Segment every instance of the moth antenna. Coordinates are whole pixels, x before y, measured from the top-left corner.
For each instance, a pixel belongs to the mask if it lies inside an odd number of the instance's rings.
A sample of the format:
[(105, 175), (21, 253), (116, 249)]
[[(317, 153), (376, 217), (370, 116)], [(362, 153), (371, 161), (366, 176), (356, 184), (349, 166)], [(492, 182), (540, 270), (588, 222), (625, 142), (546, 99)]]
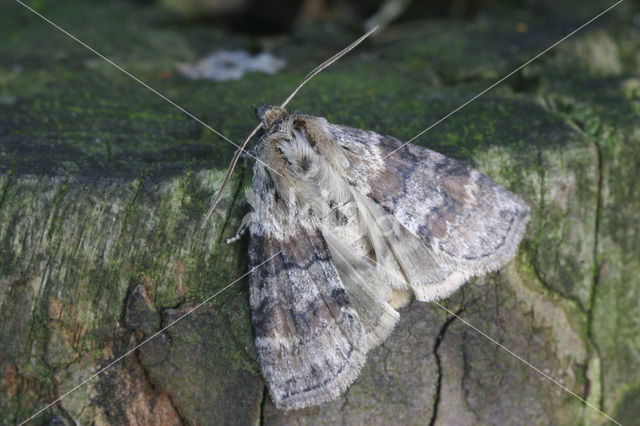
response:
[[(352, 50), (364, 40), (377, 30), (380, 26), (376, 25), (347, 47), (331, 57), (318, 66), (308, 74), (304, 78), (284, 102), (279, 107), (284, 108), (306, 83), (323, 70), (331, 65), (343, 56)], [(261, 126), (260, 123), (250, 134), (240, 147), (235, 153), (233, 158), (228, 168), (221, 187), (214, 201), (208, 211), (201, 226), (203, 228), (215, 209), (230, 178), (244, 149), (250, 140), (257, 132)]]
[(244, 151), (244, 149), (250, 140), (257, 132), (261, 127), (262, 124), (259, 124), (249, 135), (243, 143), (235, 153), (233, 158), (227, 170), (225, 177), (216, 197), (214, 201), (208, 211), (202, 223), (201, 228), (204, 228), (208, 220), (212, 214), (216, 207), (227, 184), (230, 179), (231, 175), (234, 170), (241, 155)]
[(303, 79), (295, 89), (280, 106), (282, 109), (286, 106), (298, 92), (306, 83), (323, 70), (331, 65), (343, 56), (352, 50), (364, 40), (378, 29), (380, 25), (376, 25), (363, 35), (347, 47), (331, 57), (318, 66), (308, 74)]

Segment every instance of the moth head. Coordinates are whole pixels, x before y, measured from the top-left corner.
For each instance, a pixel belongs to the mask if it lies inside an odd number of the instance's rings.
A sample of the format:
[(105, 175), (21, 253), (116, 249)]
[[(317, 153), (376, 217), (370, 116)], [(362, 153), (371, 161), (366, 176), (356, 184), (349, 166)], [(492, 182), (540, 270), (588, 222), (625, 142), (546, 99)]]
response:
[[(317, 74), (354, 48), (366, 38), (378, 29), (376, 25), (356, 41), (321, 64), (308, 74), (280, 106), (270, 106), (263, 103), (260, 107), (255, 107), (256, 114), (261, 123), (256, 126), (236, 152), (228, 169), (221, 187), (202, 224), (203, 227), (211, 215), (220, 199), (223, 190), (226, 186), (233, 171), (242, 153), (252, 137), (256, 135), (261, 129), (266, 133), (277, 123), (287, 117), (289, 114), (284, 108), (304, 85)], [(302, 161), (301, 167), (306, 173), (305, 161)]]
[(255, 112), (257, 116), (263, 125), (263, 130), (268, 131), (276, 123), (280, 121), (285, 118), (289, 114), (283, 107), (263, 104), (259, 106), (255, 107)]

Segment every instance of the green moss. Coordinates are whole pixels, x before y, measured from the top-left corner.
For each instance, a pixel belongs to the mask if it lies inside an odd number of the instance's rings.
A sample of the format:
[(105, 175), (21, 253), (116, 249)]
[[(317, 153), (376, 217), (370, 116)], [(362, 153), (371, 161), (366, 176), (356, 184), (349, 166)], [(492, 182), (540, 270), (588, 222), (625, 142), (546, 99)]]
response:
[(628, 388), (615, 409), (615, 419), (624, 424), (632, 424), (637, 421), (638, 417), (640, 414), (640, 385), (636, 384)]
[[(203, 230), (199, 224), (219, 186), (233, 147), (21, 7), (8, 1), (0, 5), (1, 54), (0, 82), (0, 283), (10, 290), (0, 293), (3, 315), (12, 320), (0, 322), (0, 346), (12, 348), (2, 365), (18, 365), (31, 392), (19, 397), (2, 389), (0, 413), (20, 413), (11, 423), (33, 412), (57, 390), (68, 389), (130, 346), (139, 337), (122, 322), (128, 294), (143, 282), (166, 323), (209, 297), (247, 271), (247, 243), (224, 244), (248, 209), (242, 193), (251, 180), (250, 161), (238, 168), (215, 215)], [(638, 238), (631, 225), (639, 222), (638, 155), (637, 36), (625, 15), (567, 42), (420, 136), (415, 142), (471, 164), (523, 197), (532, 208), (532, 220), (522, 246), (516, 273), (492, 274), (483, 286), (473, 282), (457, 295), (475, 324), (538, 365), (571, 368), (570, 387), (607, 412), (615, 406), (619, 420), (632, 419), (637, 386), (638, 318)], [(592, 5), (568, 14), (555, 4), (553, 22), (538, 14), (498, 9), (469, 22), (447, 22), (397, 26), (393, 38), (372, 39), (313, 80), (295, 99), (289, 108), (407, 140), (450, 113), (580, 23)], [(311, 68), (341, 48), (355, 33), (339, 25), (329, 32), (324, 25), (312, 26), (275, 49), (275, 54), (288, 60), (287, 69), (275, 75), (252, 74), (225, 84), (183, 79), (172, 68), (176, 62), (191, 61), (217, 48), (257, 45), (255, 40), (230, 35), (202, 25), (173, 23), (165, 11), (131, 2), (31, 2), (31, 5), (237, 143), (256, 125), (251, 105), (260, 101), (279, 104)], [(167, 391), (192, 422), (221, 422), (239, 410), (255, 421), (262, 390), (249, 318), (246, 277), (141, 350), (140, 361), (160, 391)], [(491, 343), (453, 326), (446, 336), (460, 346), (447, 352), (447, 341), (441, 345), (444, 372), (462, 369), (458, 396), (467, 404), (490, 398), (476, 407), (477, 417), (486, 419), (488, 406), (535, 418), (545, 412), (550, 422), (574, 423), (584, 407), (571, 398), (557, 398), (526, 368), (498, 355)], [(361, 384), (347, 399), (360, 402), (366, 415), (379, 406), (375, 394), (396, 402), (397, 395), (422, 395), (424, 388), (399, 390), (409, 376), (399, 363), (416, 361), (411, 345), (432, 348), (431, 333), (412, 340), (411, 330), (375, 353)], [(87, 394), (74, 394), (64, 408), (90, 418), (110, 396), (108, 383), (89, 389), (99, 395), (93, 402)], [(360, 420), (355, 403), (309, 413), (311, 422), (326, 413)], [(517, 32), (517, 21), (527, 23), (526, 33)], [(20, 310), (25, 306), (35, 307), (30, 317)], [(509, 403), (489, 397), (509, 394)], [(446, 320), (437, 314), (429, 328)], [(175, 377), (194, 379), (184, 387)]]

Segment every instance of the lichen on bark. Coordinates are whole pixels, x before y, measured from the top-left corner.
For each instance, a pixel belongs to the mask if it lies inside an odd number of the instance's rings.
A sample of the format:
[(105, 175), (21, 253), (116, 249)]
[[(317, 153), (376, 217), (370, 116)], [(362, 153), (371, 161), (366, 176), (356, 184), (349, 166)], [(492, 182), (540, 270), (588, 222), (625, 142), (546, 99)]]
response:
[[(213, 219), (202, 229), (201, 219), (219, 186), (234, 148), (15, 3), (5, 2), (0, 7), (0, 222), (0, 424), (14, 424), (26, 418), (247, 272), (246, 240), (227, 246), (248, 206), (243, 195), (251, 180), (250, 161), (242, 161)], [(640, 193), (636, 184), (640, 160), (640, 77), (638, 73), (640, 38), (633, 27), (631, 5), (623, 5), (420, 137), (414, 142), (465, 161), (523, 197), (532, 208), (532, 219), (516, 259), (501, 271), (473, 280), (443, 304), (623, 424), (633, 424), (639, 413), (640, 242), (635, 224), (640, 221)], [(391, 338), (371, 352), (361, 375), (344, 396), (324, 406), (286, 413), (277, 410), (265, 393), (252, 341), (246, 277), (38, 417), (38, 425), (54, 418), (65, 423), (262, 424), (346, 423), (463, 424), (487, 423), (602, 424), (607, 420), (434, 304), (411, 303)], [(316, 78), (294, 99), (293, 109), (407, 140), (606, 7), (551, 6), (549, 15), (498, 8), (465, 23), (432, 22), (394, 26)], [(233, 140), (240, 142), (255, 124), (250, 105), (261, 100), (279, 103), (309, 69), (336, 51), (357, 35), (339, 24), (313, 27), (276, 47), (274, 54), (287, 59), (288, 67), (276, 75), (249, 74), (241, 80), (222, 84), (184, 79), (172, 73), (174, 63), (194, 60), (217, 48), (254, 46), (254, 40), (195, 24), (176, 28), (161, 24), (170, 18), (160, 9), (122, 1), (119, 8), (99, 2), (58, 1), (33, 4), (41, 12)]]

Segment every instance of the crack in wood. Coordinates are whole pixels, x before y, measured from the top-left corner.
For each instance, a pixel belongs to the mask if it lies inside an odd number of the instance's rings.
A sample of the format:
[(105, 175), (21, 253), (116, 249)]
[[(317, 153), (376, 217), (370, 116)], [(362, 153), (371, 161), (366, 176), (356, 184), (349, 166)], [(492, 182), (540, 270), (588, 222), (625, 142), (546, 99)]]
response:
[(438, 351), (447, 330), (453, 321), (463, 312), (463, 308), (459, 308), (455, 313), (455, 315), (450, 316), (443, 324), (435, 340), (433, 352), (436, 362), (437, 376), (432, 415), (428, 425), (434, 426), (437, 419), (439, 405), (441, 397), (441, 393), (442, 379), (443, 375), (440, 355)]

